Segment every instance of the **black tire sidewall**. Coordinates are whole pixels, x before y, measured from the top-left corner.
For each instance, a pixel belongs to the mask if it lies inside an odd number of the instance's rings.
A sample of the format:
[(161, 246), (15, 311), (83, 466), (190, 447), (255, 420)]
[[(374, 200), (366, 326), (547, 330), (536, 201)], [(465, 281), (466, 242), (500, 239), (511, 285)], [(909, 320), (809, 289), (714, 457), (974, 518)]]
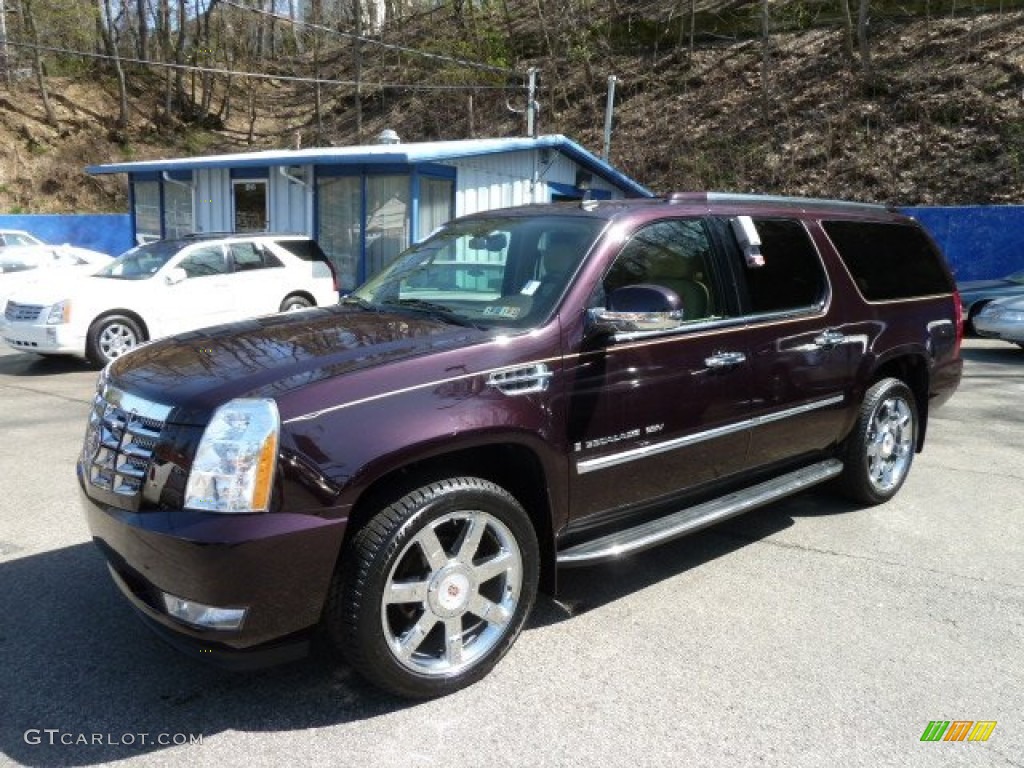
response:
[(89, 361), (98, 366), (104, 366), (114, 358), (107, 358), (99, 347), (99, 338), (105, 328), (114, 323), (130, 326), (136, 337), (136, 344), (133, 349), (144, 342), (145, 338), (139, 325), (136, 321), (125, 315), (107, 315), (96, 320), (92, 323), (87, 334), (86, 343), (86, 355)]
[[(520, 633), (535, 599), (539, 577), (539, 550), (534, 529), (519, 503), (499, 486), (477, 478), (455, 478), (422, 487), (384, 509), (361, 529), (343, 555), (344, 560), (339, 570), (336, 597), (326, 613), (328, 636), (363, 678), (392, 693), (411, 698), (429, 698), (444, 695), (468, 686), (485, 676), (509, 650)], [(515, 612), (499, 642), (469, 668), (455, 675), (440, 677), (421, 675), (402, 665), (391, 652), (381, 625), (380, 610), (384, 589), (392, 569), (410, 542), (425, 525), (449, 513), (466, 510), (483, 511), (497, 519), (507, 527), (518, 544), (522, 561), (522, 583)]]

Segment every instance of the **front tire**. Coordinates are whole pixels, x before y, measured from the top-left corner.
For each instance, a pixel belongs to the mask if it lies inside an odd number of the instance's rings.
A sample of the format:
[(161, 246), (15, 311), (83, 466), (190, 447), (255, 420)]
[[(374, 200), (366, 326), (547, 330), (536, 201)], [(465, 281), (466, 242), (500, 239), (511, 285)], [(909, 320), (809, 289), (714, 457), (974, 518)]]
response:
[(96, 320), (89, 329), (86, 342), (86, 353), (89, 361), (98, 366), (102, 366), (130, 351), (147, 339), (136, 321), (126, 315), (109, 315)]
[(496, 484), (478, 478), (460, 477), (425, 485), (382, 510), (358, 532), (345, 552), (324, 614), (328, 636), (358, 674), (387, 691), (410, 698), (427, 698), (448, 694), (480, 680), (495, 666), (516, 640), (535, 599), (539, 575), (539, 554), (535, 530), (519, 502)]
[(915, 397), (907, 385), (899, 379), (887, 378), (874, 383), (866, 393), (855, 428), (847, 439), (844, 461), (844, 473), (839, 477), (840, 486), (846, 495), (856, 501), (871, 505), (879, 504), (889, 500), (898, 492), (910, 470), (916, 448), (918, 415)]

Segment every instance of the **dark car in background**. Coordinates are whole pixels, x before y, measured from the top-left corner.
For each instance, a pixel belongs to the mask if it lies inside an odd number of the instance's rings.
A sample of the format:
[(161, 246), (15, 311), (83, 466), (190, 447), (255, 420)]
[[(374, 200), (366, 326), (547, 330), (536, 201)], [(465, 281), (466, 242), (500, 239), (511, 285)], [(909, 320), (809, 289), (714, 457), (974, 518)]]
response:
[(960, 302), (942, 256), (915, 221), (882, 207), (838, 202), (699, 193), (654, 200), (594, 201), (491, 211), (455, 220), (409, 250), (337, 306), (260, 318), (156, 341), (112, 361), (100, 377), (76, 471), (91, 531), (120, 589), (156, 630), (200, 659), (257, 664), (302, 654), (316, 628), (359, 674), (390, 691), (415, 698), (442, 695), (481, 679), (514, 643), (540, 589), (555, 589), (557, 567), (589, 565), (629, 555), (830, 480), (859, 504), (883, 504), (899, 491), (924, 444), (931, 413), (955, 392), (962, 372)]
[(1024, 269), (998, 279), (989, 280), (967, 281), (958, 284), (965, 319), (966, 329), (971, 332), (975, 332), (974, 320), (987, 304), (993, 300), (1003, 298), (1024, 297)]

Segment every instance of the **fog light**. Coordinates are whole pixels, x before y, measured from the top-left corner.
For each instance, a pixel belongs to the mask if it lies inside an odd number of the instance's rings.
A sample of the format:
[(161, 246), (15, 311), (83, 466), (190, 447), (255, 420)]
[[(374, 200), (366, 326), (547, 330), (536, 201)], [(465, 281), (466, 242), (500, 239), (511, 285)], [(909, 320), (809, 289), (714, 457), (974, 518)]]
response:
[(224, 608), (206, 605), (193, 601), (184, 599), (163, 592), (163, 599), (167, 613), (174, 618), (194, 626), (201, 628), (225, 630), (234, 630), (239, 629), (245, 617), (247, 608)]

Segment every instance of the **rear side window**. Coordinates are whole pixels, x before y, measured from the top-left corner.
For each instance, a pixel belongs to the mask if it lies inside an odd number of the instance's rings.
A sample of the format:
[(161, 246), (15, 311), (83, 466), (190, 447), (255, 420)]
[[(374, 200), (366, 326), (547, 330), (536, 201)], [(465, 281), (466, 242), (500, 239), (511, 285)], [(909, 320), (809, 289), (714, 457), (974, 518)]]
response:
[(953, 287), (943, 267), (940, 256), (920, 229), (912, 225), (870, 222), (840, 221), (826, 221), (821, 224), (849, 270), (864, 298), (870, 301), (879, 301), (909, 298), (917, 296), (950, 293)]
[(293, 240), (274, 240), (275, 243), (300, 259), (307, 262), (318, 261), (327, 262), (328, 258), (317, 243), (312, 240), (297, 239)]
[(805, 310), (821, 307), (826, 298), (827, 282), (822, 262), (805, 228), (799, 221), (784, 219), (753, 219), (761, 242), (760, 250), (764, 261), (763, 266), (743, 267), (751, 312), (756, 314)]

